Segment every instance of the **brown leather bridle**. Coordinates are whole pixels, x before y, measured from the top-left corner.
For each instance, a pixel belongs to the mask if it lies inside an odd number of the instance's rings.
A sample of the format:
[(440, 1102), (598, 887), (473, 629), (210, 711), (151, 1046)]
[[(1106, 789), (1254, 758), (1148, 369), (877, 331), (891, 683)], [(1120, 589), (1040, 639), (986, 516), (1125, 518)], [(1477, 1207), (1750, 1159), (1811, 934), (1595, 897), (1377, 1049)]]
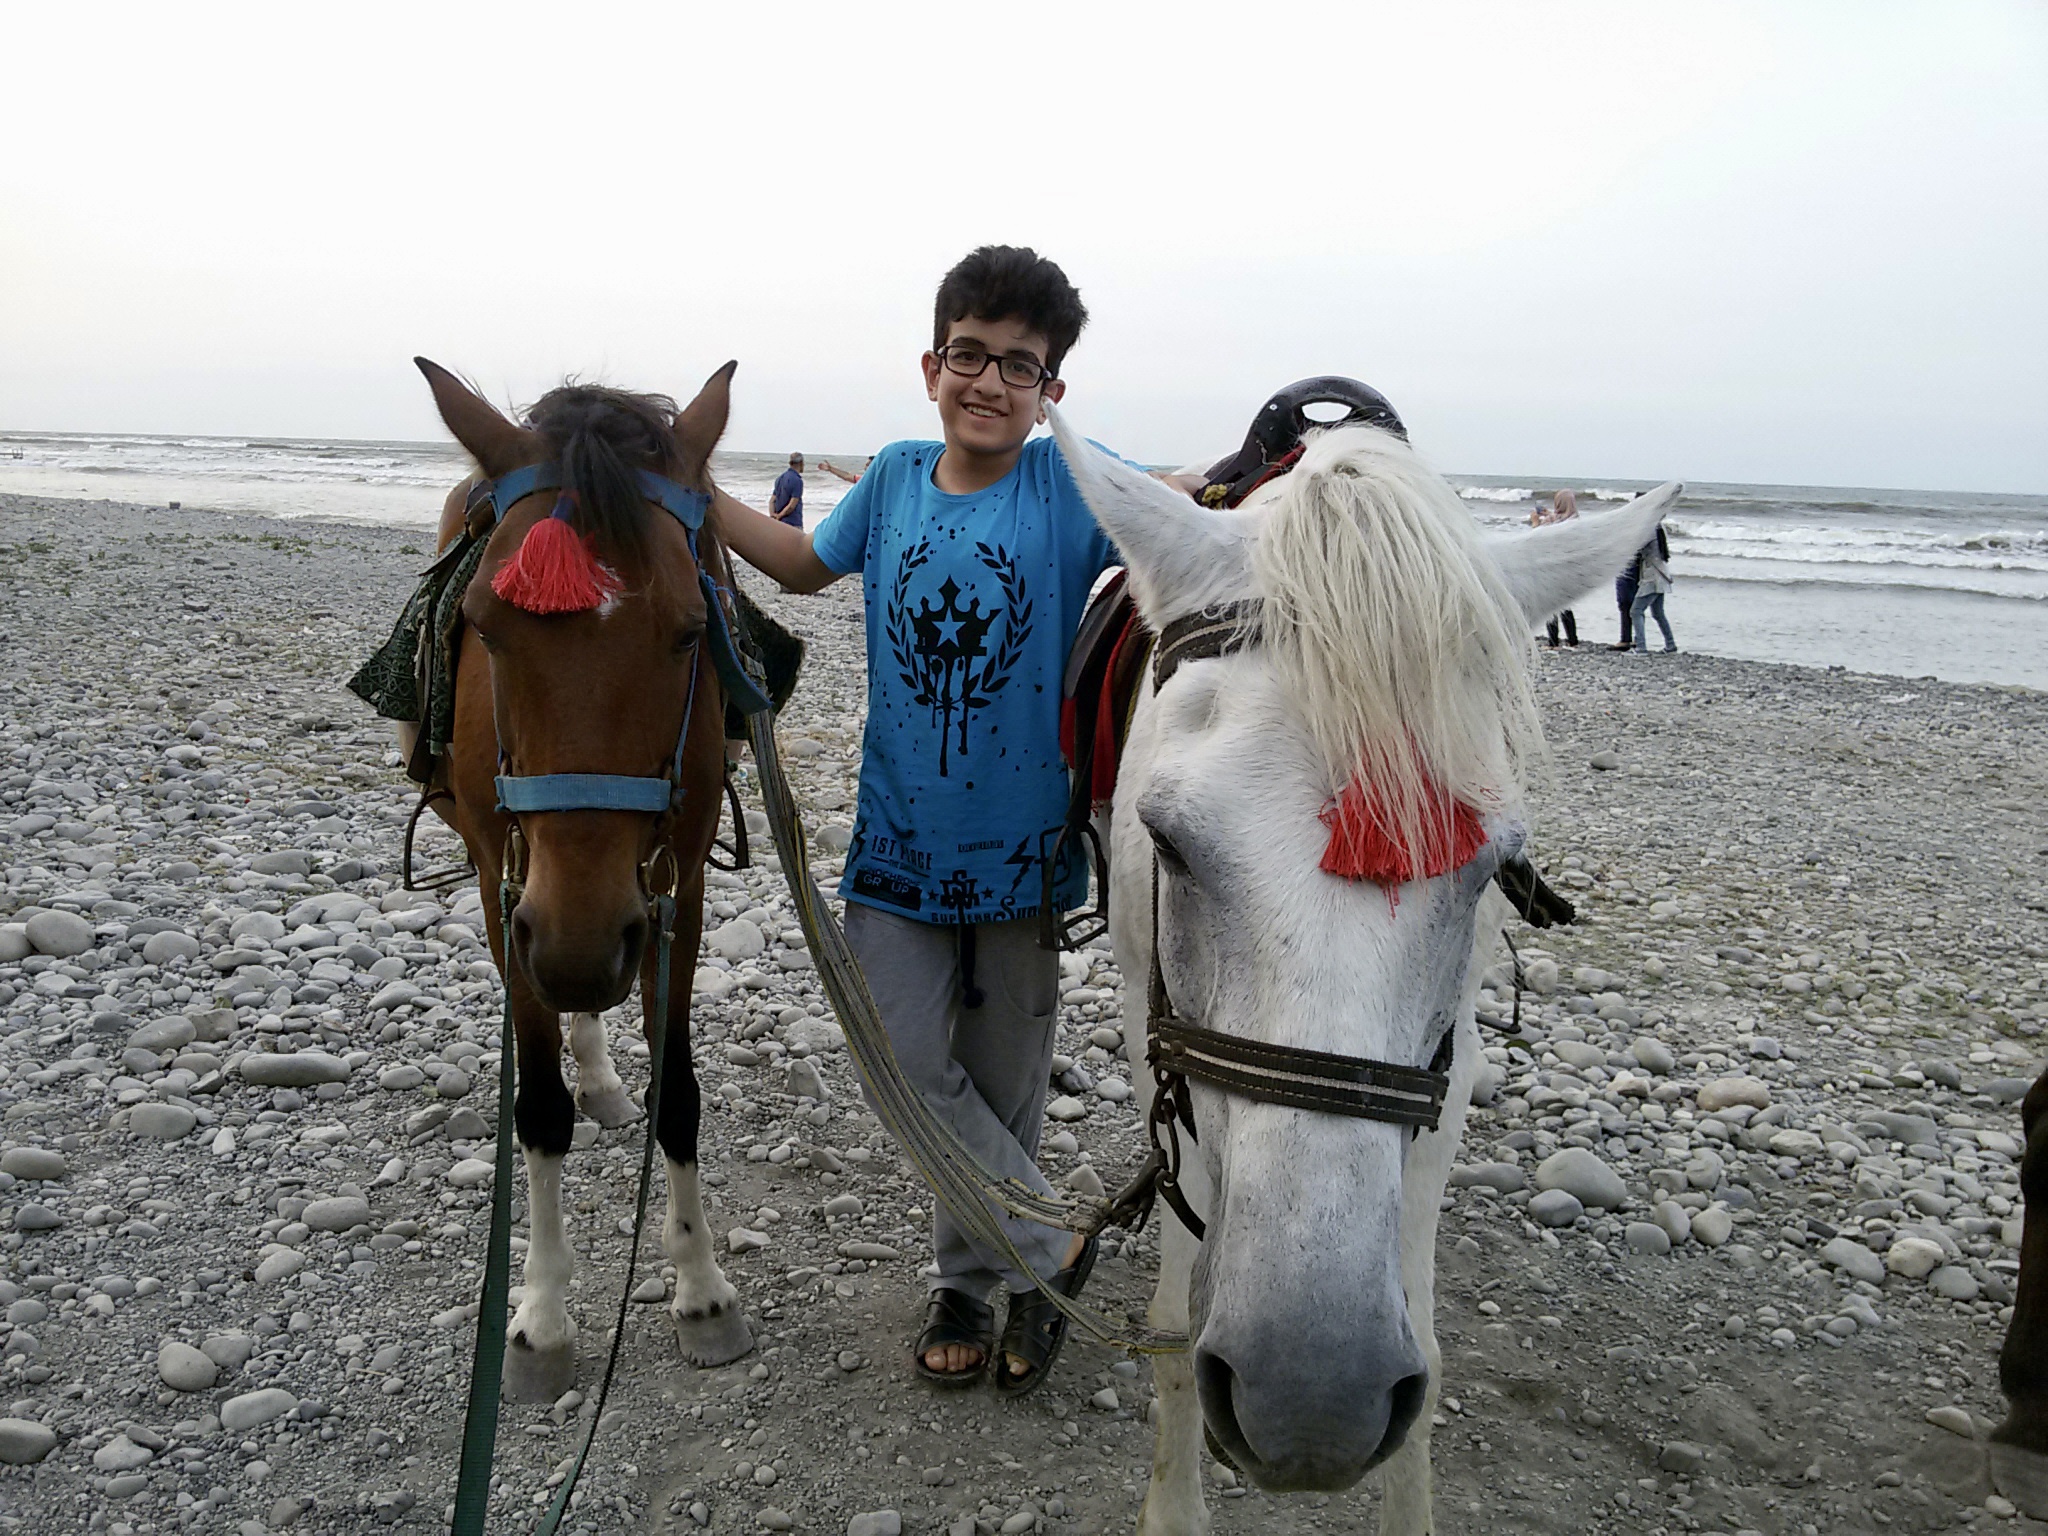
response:
[[(1435, 1131), (1447, 1093), (1457, 1026), (1446, 1029), (1427, 1068), (1248, 1040), (1192, 1024), (1178, 1013), (1168, 992), (1159, 960), (1159, 855), (1154, 852), (1152, 875), (1152, 936), (1147, 1008), (1147, 1054), (1156, 1085), (1147, 1130), (1153, 1148), (1141, 1172), (1114, 1202), (1107, 1224), (1141, 1226), (1155, 1197), (1162, 1197), (1199, 1242), (1207, 1227), (1180, 1188), (1180, 1131), (1197, 1140), (1188, 1082), (1193, 1079), (1249, 1100)], [(1181, 665), (1257, 645), (1259, 610), (1255, 601), (1217, 606), (1171, 621), (1159, 634), (1152, 657), (1155, 696)]]

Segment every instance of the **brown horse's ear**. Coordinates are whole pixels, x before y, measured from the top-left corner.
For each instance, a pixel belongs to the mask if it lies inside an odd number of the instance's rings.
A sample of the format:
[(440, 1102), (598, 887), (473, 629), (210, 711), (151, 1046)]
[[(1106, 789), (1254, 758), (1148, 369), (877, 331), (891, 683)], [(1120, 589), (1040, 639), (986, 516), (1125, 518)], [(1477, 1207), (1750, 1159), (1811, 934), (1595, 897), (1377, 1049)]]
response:
[(487, 476), (494, 478), (535, 459), (539, 444), (536, 435), (516, 425), (444, 368), (423, 357), (415, 357), (414, 362), (428, 381), (440, 416), (455, 438), (470, 452)]
[(733, 359), (714, 373), (691, 402), (677, 416), (673, 430), (674, 442), (687, 479), (701, 479), (713, 449), (723, 434), (728, 418), (730, 402), (730, 382), (738, 363)]

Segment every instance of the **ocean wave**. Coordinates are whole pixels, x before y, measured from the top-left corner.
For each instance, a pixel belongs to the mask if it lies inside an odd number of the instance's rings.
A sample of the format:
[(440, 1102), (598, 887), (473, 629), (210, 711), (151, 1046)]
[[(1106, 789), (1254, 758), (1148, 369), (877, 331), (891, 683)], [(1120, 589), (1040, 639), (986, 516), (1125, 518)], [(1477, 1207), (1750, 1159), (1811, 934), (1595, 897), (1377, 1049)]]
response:
[(1951, 570), (1921, 566), (1869, 566), (1818, 568), (1793, 561), (1705, 560), (1678, 563), (1673, 567), (1679, 590), (1689, 581), (1710, 581), (1804, 589), (1814, 587), (1866, 592), (1923, 592), (2027, 602), (2048, 602), (2048, 573), (2029, 571)]
[(1532, 501), (1538, 498), (1539, 493), (1530, 489), (1511, 487), (1504, 488), (1469, 486), (1457, 486), (1458, 494), (1465, 500), (1492, 502), (1515, 502)]

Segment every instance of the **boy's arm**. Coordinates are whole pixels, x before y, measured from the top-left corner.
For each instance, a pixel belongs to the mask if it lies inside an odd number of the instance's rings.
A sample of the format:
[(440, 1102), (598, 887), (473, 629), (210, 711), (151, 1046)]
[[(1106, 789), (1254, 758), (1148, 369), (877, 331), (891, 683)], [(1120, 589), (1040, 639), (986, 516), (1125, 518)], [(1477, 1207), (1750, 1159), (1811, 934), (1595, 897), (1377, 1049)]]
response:
[(711, 520), (714, 532), (726, 547), (792, 592), (815, 593), (839, 578), (813, 551), (811, 535), (797, 527), (763, 515), (714, 487)]
[(847, 471), (833, 464), (829, 461), (821, 461), (819, 468), (850, 484), (857, 483), (861, 478), (861, 474)]

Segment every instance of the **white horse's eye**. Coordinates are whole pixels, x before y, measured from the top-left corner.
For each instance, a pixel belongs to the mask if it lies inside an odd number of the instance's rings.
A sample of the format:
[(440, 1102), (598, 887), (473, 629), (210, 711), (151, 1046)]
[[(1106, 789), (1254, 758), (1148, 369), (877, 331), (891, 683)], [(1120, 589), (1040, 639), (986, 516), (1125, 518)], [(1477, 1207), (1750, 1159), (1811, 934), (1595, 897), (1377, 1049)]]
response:
[(1154, 846), (1160, 861), (1169, 868), (1182, 872), (1187, 871), (1187, 862), (1169, 836), (1148, 824), (1146, 830)]

